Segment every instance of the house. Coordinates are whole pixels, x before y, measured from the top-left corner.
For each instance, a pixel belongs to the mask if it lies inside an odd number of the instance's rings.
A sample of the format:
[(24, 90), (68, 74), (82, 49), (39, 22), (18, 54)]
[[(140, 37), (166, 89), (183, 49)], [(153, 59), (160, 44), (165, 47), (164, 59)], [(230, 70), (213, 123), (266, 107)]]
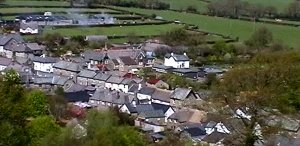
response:
[(140, 127), (144, 130), (149, 130), (155, 132), (159, 132), (164, 131), (164, 127), (166, 126), (165, 119), (165, 115), (163, 110), (155, 110), (151, 104), (143, 104), (139, 105), (136, 105), (136, 109), (138, 114), (137, 118), (135, 120), (135, 126)]
[(13, 43), (23, 43), (24, 41), (22, 37), (18, 34), (3, 34), (5, 35), (0, 35), (0, 53), (2, 56), (6, 56), (6, 50), (3, 48), (8, 48), (6, 47), (7, 45), (7, 44), (15, 42)]
[(119, 66), (119, 70), (122, 71), (131, 71), (135, 69), (135, 71), (138, 67), (139, 69), (139, 67), (136, 61), (130, 57), (128, 56), (122, 56), (118, 58)]
[(56, 63), (53, 66), (53, 73), (59, 75), (67, 76), (71, 77), (75, 77), (81, 70), (82, 68), (79, 64), (71, 62), (64, 61), (60, 61)]
[(34, 68), (34, 70), (44, 72), (52, 73), (53, 72), (53, 68), (54, 64), (59, 60), (57, 58), (47, 57), (34, 57), (32, 60)]
[(42, 46), (36, 43), (26, 43), (26, 45), (29, 49), (33, 51), (33, 53), (35, 56), (39, 56), (43, 55), (43, 51), (45, 50), (45, 46)]
[(119, 90), (125, 93), (128, 93), (129, 89), (129, 86), (130, 88), (133, 84), (137, 84), (136, 83), (133, 79), (128, 78), (124, 78), (124, 79), (119, 85)]
[(176, 88), (172, 93), (170, 97), (170, 102), (172, 106), (179, 108), (184, 107), (184, 105), (189, 103), (192, 102), (193, 102), (198, 99), (198, 97), (192, 89), (188, 88)]
[(170, 49), (171, 47), (167, 45), (159, 43), (160, 42), (148, 41), (144, 43), (143, 43), (141, 47), (141, 50), (143, 50), (139, 56), (138, 58), (140, 63), (143, 63), (144, 66), (152, 66), (154, 63), (156, 55), (155, 52), (158, 49)]
[(105, 88), (112, 90), (121, 91), (119, 87), (119, 86), (124, 79), (124, 78), (116, 76), (110, 76), (106, 82), (105, 83)]
[(82, 56), (86, 62), (88, 66), (88, 69), (92, 69), (96, 67), (98, 67), (96, 66), (102, 63), (104, 63), (107, 58), (106, 54), (104, 52), (90, 51), (85, 51), (82, 55)]
[(169, 66), (175, 68), (189, 68), (189, 59), (187, 55), (186, 54), (185, 52), (183, 55), (180, 55), (172, 53), (170, 54), (166, 54), (164, 60), (164, 66)]
[(132, 95), (128, 95), (128, 94), (116, 91), (110, 91), (106, 89), (98, 89), (89, 100), (89, 104), (95, 107), (103, 106), (106, 107), (110, 107), (117, 106), (119, 109), (122, 105), (126, 104), (130, 104), (132, 101), (134, 97)]
[(130, 103), (127, 103), (123, 104), (120, 108), (120, 112), (126, 113), (132, 115), (137, 113), (136, 108), (136, 106), (134, 104)]
[(182, 130), (184, 131), (181, 131), (181, 136), (186, 137), (187, 137), (193, 141), (195, 142), (199, 142), (206, 136), (206, 132), (204, 128), (201, 126), (196, 126), (194, 127), (186, 127)]
[(28, 47), (27, 46), (25, 43), (17, 43), (13, 41), (6, 44), (7, 45), (3, 48), (4, 50), (4, 52), (3, 52), (6, 57), (9, 58), (17, 57), (28, 58), (29, 54), (33, 54), (33, 51)]
[(94, 78), (97, 74), (96, 72), (89, 70), (82, 70), (82, 72), (81, 70), (77, 76), (77, 82), (78, 84), (87, 86), (91, 85), (95, 85), (94, 82), (95, 84)]
[(19, 30), (21, 34), (38, 34), (39, 32), (39, 28), (38, 23), (34, 22), (27, 22), (29, 23), (25, 22), (21, 22), (20, 25), (20, 30)]
[(7, 58), (0, 57), (0, 71), (4, 71), (12, 62), (12, 60)]
[(36, 87), (48, 90), (55, 89), (58, 87), (62, 87), (66, 92), (74, 83), (75, 82), (67, 77), (61, 76), (52, 75), (54, 76), (36, 76), (32, 77), (33, 86)]
[(174, 127), (175, 125), (175, 127), (181, 124), (188, 123), (201, 123), (205, 121), (206, 121), (207, 115), (207, 113), (203, 111), (191, 109), (180, 109), (182, 110), (178, 110), (168, 118), (168, 120), (169, 126)]
[(95, 82), (91, 84), (94, 85), (99, 88), (101, 87), (105, 87), (105, 82), (109, 79), (111, 75), (106, 74), (102, 73), (98, 73), (93, 79), (94, 81)]
[(215, 131), (210, 134), (205, 136), (201, 141), (207, 143), (205, 144), (214, 145), (222, 145), (222, 141), (224, 140), (227, 135), (228, 137), (228, 134)]
[(142, 51), (137, 57), (137, 59), (138, 65), (147, 67), (151, 67), (154, 63), (155, 59), (155, 55), (156, 56), (154, 52), (152, 52)]
[(171, 91), (167, 90), (160, 89), (156, 89), (152, 95), (151, 99), (151, 103), (155, 103), (167, 105), (170, 105), (170, 99)]
[(137, 91), (137, 100), (139, 100), (135, 102), (138, 102), (140, 104), (151, 104), (152, 96), (155, 91), (155, 89), (154, 88), (146, 87), (141, 87), (139, 91)]

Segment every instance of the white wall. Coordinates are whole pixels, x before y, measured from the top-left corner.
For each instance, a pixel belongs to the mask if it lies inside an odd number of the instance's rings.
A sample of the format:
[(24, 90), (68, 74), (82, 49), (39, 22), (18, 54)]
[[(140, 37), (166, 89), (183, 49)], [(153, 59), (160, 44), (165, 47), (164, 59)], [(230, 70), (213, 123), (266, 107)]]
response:
[(161, 100), (152, 99), (151, 101), (154, 103), (162, 104), (166, 105), (170, 105), (170, 102), (161, 101)]
[(153, 130), (153, 132), (159, 132), (164, 131), (164, 127), (162, 126), (154, 125), (146, 123), (145, 124), (144, 122), (143, 127), (147, 129), (148, 128), (154, 129)]
[(172, 66), (174, 68), (189, 68), (189, 61), (180, 61), (176, 62), (173, 57), (169, 57), (171, 58), (165, 58), (164, 61), (164, 65), (167, 66)]
[(112, 84), (110, 83), (105, 83), (105, 88), (110, 89), (112, 89)]
[(121, 112), (125, 113), (130, 114), (130, 112), (127, 107), (126, 105), (122, 105), (120, 109)]
[(18, 57), (28, 58), (27, 57), (27, 53), (26, 55), (23, 51), (22, 53), (17, 52), (14, 54)]
[(0, 46), (0, 53), (4, 53), (4, 47), (2, 46)]
[(33, 62), (34, 66), (34, 70), (45, 72), (47, 72), (52, 73), (53, 71), (53, 65), (55, 64), (51, 63), (47, 63)]
[(20, 29), (20, 33), (27, 33), (34, 34), (38, 34), (38, 29), (35, 29), (28, 28), (24, 29)]
[(138, 93), (137, 94), (137, 98), (140, 100), (146, 100), (146, 99), (150, 101), (146, 103), (141, 103), (144, 104), (151, 104), (151, 96)]

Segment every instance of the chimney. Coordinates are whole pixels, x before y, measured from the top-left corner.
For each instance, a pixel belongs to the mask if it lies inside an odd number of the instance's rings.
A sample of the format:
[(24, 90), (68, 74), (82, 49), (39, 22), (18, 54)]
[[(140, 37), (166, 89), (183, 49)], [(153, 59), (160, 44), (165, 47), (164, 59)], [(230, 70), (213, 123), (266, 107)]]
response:
[(138, 85), (138, 89), (139, 91), (142, 87), (142, 84), (140, 82)]
[(175, 54), (172, 52), (171, 55), (172, 56)]
[(187, 56), (187, 55), (184, 51), (183, 55)]

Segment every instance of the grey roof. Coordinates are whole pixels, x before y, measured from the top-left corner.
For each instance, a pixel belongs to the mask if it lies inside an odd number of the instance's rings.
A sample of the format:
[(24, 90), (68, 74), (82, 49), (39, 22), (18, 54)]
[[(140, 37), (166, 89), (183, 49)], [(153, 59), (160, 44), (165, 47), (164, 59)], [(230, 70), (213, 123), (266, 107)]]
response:
[(172, 69), (173, 72), (182, 73), (188, 73), (195, 72), (199, 72), (199, 70), (198, 69), (186, 68), (176, 68)]
[(55, 85), (59, 85), (63, 86), (69, 79), (66, 77), (60, 76), (46, 77), (37, 76), (33, 77), (33, 82), (36, 84), (46, 84)]
[(139, 85), (137, 84), (132, 84), (134, 85), (130, 86), (128, 92), (130, 92), (134, 93), (138, 91)]
[(0, 65), (7, 66), (11, 64), (12, 62), (12, 60), (7, 58), (1, 57), (0, 58)]
[(136, 111), (139, 113), (141, 113), (145, 111), (153, 111), (154, 109), (152, 105), (150, 104), (140, 104), (136, 105)]
[(121, 49), (117, 50), (107, 50), (107, 54), (110, 59), (117, 59), (121, 57), (128, 56), (132, 58), (135, 58), (140, 54), (141, 50), (127, 49)]
[(169, 66), (165, 66), (162, 64), (155, 64), (154, 63), (153, 68), (163, 69), (166, 70), (171, 69), (173, 68)]
[(23, 52), (27, 53), (28, 52), (32, 52), (32, 51), (29, 47), (28, 48), (26, 44), (22, 43), (10, 43), (6, 45), (5, 48), (7, 50), (9, 50), (15, 52)]
[(171, 92), (169, 91), (165, 91), (157, 89), (156, 89), (152, 96), (152, 99), (158, 100), (166, 102), (170, 102), (170, 98)]
[(114, 76), (110, 76), (112, 77), (108, 77), (110, 78), (105, 82), (110, 83), (121, 84), (124, 79), (125, 78)]
[(146, 87), (142, 87), (138, 92), (138, 93), (146, 95), (152, 95), (155, 91), (155, 89), (154, 88)]
[(96, 91), (90, 99), (93, 100), (107, 102), (115, 104), (123, 105), (121, 104), (129, 103), (133, 100), (133, 96), (120, 92), (114, 91), (112, 92), (106, 89), (100, 89)]
[(181, 111), (177, 111), (170, 116), (169, 119), (174, 119), (181, 123), (186, 122), (187, 122), (194, 113), (194, 112), (187, 110), (179, 110)]
[(35, 57), (31, 60), (34, 62), (47, 63), (55, 63), (59, 60), (57, 58), (47, 57)]
[(90, 35), (86, 36), (85, 40), (88, 41), (104, 41), (108, 39), (108, 37), (104, 35)]
[(206, 136), (201, 140), (209, 143), (216, 143), (224, 139), (228, 134), (223, 133), (215, 131), (213, 132), (209, 135)]
[(0, 35), (0, 45), (3, 46), (5, 45), (12, 39), (16, 40), (18, 42), (24, 42), (23, 38), (18, 34), (3, 34), (5, 35)]
[(119, 58), (121, 62), (125, 65), (137, 65), (137, 62), (135, 60), (128, 56), (120, 56)]
[(94, 78), (95, 77), (97, 73), (93, 71), (89, 70), (82, 70), (78, 75), (78, 77), (92, 78)]
[(127, 72), (119, 71), (107, 71), (106, 74), (110, 74), (109, 75), (122, 77), (127, 74)]
[(140, 113), (139, 116), (145, 118), (164, 118), (165, 116), (162, 110), (148, 110), (150, 111), (145, 111)]
[(111, 75), (106, 74), (102, 73), (98, 73), (94, 78), (96, 80), (105, 81), (109, 80), (108, 79)]
[(41, 46), (36, 43), (26, 43), (26, 44), (30, 49), (34, 51), (37, 51), (42, 50), (40, 51), (44, 50), (44, 47)]
[(189, 58), (185, 55), (181, 55), (172, 53), (170, 54), (166, 54), (165, 57), (168, 58), (172, 57), (175, 59), (173, 60), (180, 61), (189, 61)]
[(65, 92), (73, 92), (84, 91), (86, 87), (86, 86), (81, 85), (77, 84), (72, 84), (70, 87), (65, 90)]
[(99, 52), (93, 51), (87, 50), (89, 51), (85, 51), (82, 55), (86, 62), (87, 61), (91, 60), (102, 61), (104, 59), (105, 55), (103, 52)]
[(30, 59), (29, 58), (21, 57), (16, 56), (15, 59), (16, 62), (20, 64), (25, 64), (29, 63)]
[(183, 88), (177, 88), (172, 92), (171, 97), (173, 99), (182, 100), (186, 99), (189, 94), (192, 90), (193, 89)]
[(130, 103), (125, 103), (125, 105), (131, 114), (132, 113), (136, 113), (137, 111), (136, 112), (136, 107), (134, 107), (134, 105)]
[(121, 83), (121, 84), (125, 85), (129, 85), (132, 81), (133, 83), (133, 80), (128, 78), (125, 78)]
[(207, 74), (212, 73), (216, 73), (216, 74), (225, 72), (221, 69), (217, 67), (205, 67), (204, 70)]
[(58, 61), (60, 62), (55, 63), (53, 67), (54, 68), (56, 68), (70, 71), (74, 72), (78, 72), (81, 71), (81, 66), (78, 64), (72, 62), (62, 61)]
[(34, 29), (38, 29), (38, 23), (31, 22), (29, 23), (25, 23), (21, 22), (20, 25), (20, 29), (25, 29), (29, 28)]

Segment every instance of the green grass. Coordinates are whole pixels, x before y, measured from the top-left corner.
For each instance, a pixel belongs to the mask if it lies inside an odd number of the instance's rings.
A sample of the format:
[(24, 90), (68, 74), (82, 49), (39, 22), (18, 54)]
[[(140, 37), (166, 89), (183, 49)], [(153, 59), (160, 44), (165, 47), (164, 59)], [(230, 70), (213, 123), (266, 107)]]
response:
[(172, 29), (181, 27), (183, 26), (172, 24), (167, 24), (165, 25), (150, 25), (136, 26), (132, 26), (112, 27), (91, 27), (71, 28), (63, 28), (53, 29), (47, 28), (44, 30), (44, 34), (49, 33), (56, 33), (54, 32), (60, 33), (65, 36), (87, 35), (96, 35), (121, 36), (125, 36), (130, 33), (134, 33), (139, 36), (148, 36), (159, 35), (162, 33)]
[(187, 13), (182, 13), (170, 11), (166, 11), (150, 10), (134, 8), (119, 8), (121, 9), (131, 11), (136, 13), (140, 13), (150, 15), (154, 13), (161, 16), (167, 20), (179, 20), (182, 22), (190, 24), (198, 25), (200, 29), (205, 31), (218, 33), (226, 35), (230, 35), (234, 37), (238, 37), (242, 40), (247, 40), (256, 29), (264, 26), (268, 28), (272, 32), (274, 36), (274, 40), (276, 41), (280, 40), (289, 45), (293, 47), (297, 47), (300, 45), (299, 41), (300, 33), (300, 29), (295, 27), (277, 25), (271, 24), (257, 23), (245, 21), (224, 18), (207, 16)]
[(6, 0), (4, 4), (12, 6), (21, 6), (19, 5), (26, 6), (69, 6), (70, 4), (69, 2), (63, 1), (34, 1), (18, 0)]
[(204, 2), (199, 0), (160, 0), (163, 2), (168, 3), (170, 4), (170, 8), (172, 9), (179, 10), (185, 10), (187, 7), (192, 6), (196, 8), (200, 12), (206, 12), (207, 10), (207, 3)]
[(105, 12), (116, 12), (116, 11), (108, 9), (96, 9), (80, 8), (49, 8), (0, 8), (0, 13), (24, 13), (41, 12), (49, 11), (52, 12), (100, 12), (98, 13)]

